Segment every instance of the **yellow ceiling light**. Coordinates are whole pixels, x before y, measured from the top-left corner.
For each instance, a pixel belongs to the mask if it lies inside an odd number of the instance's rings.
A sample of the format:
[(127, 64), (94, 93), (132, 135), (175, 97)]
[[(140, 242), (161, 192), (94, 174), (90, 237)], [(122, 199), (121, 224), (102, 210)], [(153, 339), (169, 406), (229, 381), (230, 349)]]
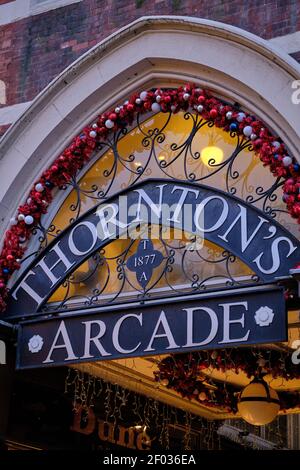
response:
[(160, 154), (158, 157), (159, 160), (162, 161), (166, 160), (166, 155), (164, 154)]
[(280, 408), (280, 404), (277, 392), (269, 386), (263, 379), (255, 378), (249, 385), (245, 387), (240, 396), (238, 404), (238, 410), (242, 418), (247, 422), (253, 425), (259, 425), (259, 426), (267, 424), (273, 421), (276, 417)]
[(219, 147), (215, 146), (211, 145), (213, 146), (208, 146), (204, 148), (201, 152), (201, 159), (204, 164), (209, 167), (220, 164), (223, 160), (224, 156), (223, 150)]

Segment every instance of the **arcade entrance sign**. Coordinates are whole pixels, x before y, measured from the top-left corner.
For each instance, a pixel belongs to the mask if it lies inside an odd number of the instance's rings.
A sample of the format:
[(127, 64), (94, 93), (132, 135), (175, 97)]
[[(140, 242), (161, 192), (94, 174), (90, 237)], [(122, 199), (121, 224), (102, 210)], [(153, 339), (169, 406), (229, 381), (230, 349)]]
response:
[[(295, 237), (273, 219), (252, 205), (221, 191), (197, 184), (160, 180), (152, 180), (137, 185), (121, 193), (98, 205), (78, 219), (58, 235), (27, 267), (11, 291), (8, 301), (7, 318), (22, 318), (35, 315), (52, 294), (72, 272), (95, 253), (116, 238), (128, 237), (129, 230), (146, 224), (171, 227), (201, 237), (223, 248), (243, 261), (256, 275), (260, 282), (271, 283), (289, 277), (289, 270), (297, 264), (300, 258), (300, 243)], [(138, 257), (128, 261), (128, 269), (135, 271), (139, 284), (145, 287), (152, 269), (160, 263), (159, 255), (154, 253), (145, 254), (146, 246), (140, 245), (140, 253)], [(149, 269), (143, 270), (146, 265)]]
[[(286, 311), (283, 287), (276, 286), (277, 281), (289, 278), (289, 271), (300, 260), (300, 243), (295, 237), (273, 219), (252, 205), (224, 192), (198, 184), (160, 180), (151, 180), (132, 187), (99, 204), (75, 221), (55, 238), (26, 268), (10, 292), (6, 317), (19, 322), (17, 367), (22, 369), (129, 357), (182, 352), (205, 349), (285, 341), (287, 337)], [(80, 310), (51, 310), (50, 315), (43, 313), (42, 307), (67, 277), (95, 253), (117, 238), (130, 238), (132, 228), (137, 229), (142, 225), (175, 228), (181, 238), (183, 231), (214, 243), (243, 261), (254, 273), (259, 281), (256, 285), (218, 291), (147, 300), (132, 303), (91, 307)], [(153, 272), (164, 260), (164, 256), (157, 250), (148, 234), (145, 238), (141, 237), (136, 250), (124, 263), (127, 270), (134, 272), (137, 281), (145, 293)]]
[(17, 368), (21, 369), (59, 365), (89, 361), (97, 361), (131, 357), (184, 352), (202, 349), (221, 348), (243, 345), (287, 341), (287, 330), (284, 291), (282, 287), (256, 286), (252, 288), (233, 289), (217, 293), (186, 296), (181, 298), (152, 301), (143, 306), (110, 308), (95, 309), (88, 312), (63, 314), (51, 319), (36, 320), (20, 323), (17, 352)]

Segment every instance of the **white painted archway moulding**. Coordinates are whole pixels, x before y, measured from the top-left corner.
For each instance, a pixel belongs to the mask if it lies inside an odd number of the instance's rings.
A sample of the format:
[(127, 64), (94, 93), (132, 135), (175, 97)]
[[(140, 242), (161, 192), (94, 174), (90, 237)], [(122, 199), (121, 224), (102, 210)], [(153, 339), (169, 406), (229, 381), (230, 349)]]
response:
[(220, 23), (187, 17), (145, 17), (131, 23), (90, 50), (58, 76), (37, 98), (5, 135), (0, 144), (0, 172), (1, 176), (0, 199), (0, 216), (3, 222), (1, 236), (5, 233), (10, 219), (24, 199), (33, 183), (66, 146), (73, 136), (96, 115), (121, 102), (135, 91), (155, 85), (166, 86), (177, 85), (189, 81), (193, 81), (211, 89), (232, 101), (238, 102), (246, 109), (255, 114), (279, 135), (297, 159), (300, 146), (299, 107), (291, 102), (292, 82), (300, 77), (300, 66), (293, 59), (277, 50), (264, 40), (239, 29)]

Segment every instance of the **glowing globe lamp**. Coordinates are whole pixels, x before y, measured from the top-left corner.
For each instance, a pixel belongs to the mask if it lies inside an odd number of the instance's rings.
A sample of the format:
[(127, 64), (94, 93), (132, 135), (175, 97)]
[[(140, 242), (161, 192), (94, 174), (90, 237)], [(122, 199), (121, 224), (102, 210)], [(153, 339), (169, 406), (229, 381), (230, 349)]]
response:
[(245, 387), (240, 396), (238, 404), (238, 410), (242, 418), (247, 422), (253, 425), (264, 425), (269, 423), (275, 419), (280, 408), (280, 404), (277, 392), (273, 389), (269, 387), (267, 383), (263, 379), (255, 378), (249, 385)]
[(201, 152), (201, 159), (204, 164), (209, 167), (220, 164), (223, 160), (224, 156), (223, 150), (220, 148), (216, 146), (206, 146)]

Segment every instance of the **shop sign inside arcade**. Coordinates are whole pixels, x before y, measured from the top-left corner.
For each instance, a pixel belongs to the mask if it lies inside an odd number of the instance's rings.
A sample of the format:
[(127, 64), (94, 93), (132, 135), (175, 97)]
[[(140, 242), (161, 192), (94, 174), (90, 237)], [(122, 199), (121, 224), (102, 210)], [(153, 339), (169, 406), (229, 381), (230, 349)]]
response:
[[(300, 258), (300, 243), (286, 229), (254, 207), (226, 193), (198, 184), (152, 180), (124, 191), (89, 211), (63, 231), (35, 259), (26, 269), (11, 291), (6, 316), (18, 324), (17, 368), (30, 368), (149, 355), (183, 352), (195, 350), (278, 342), (287, 340), (287, 320), (283, 287), (277, 283), (289, 278), (289, 271)], [(167, 227), (192, 234), (197, 241), (205, 239), (232, 253), (250, 267), (261, 281), (254, 286), (250, 283), (241, 287), (201, 293), (165, 297), (161, 299), (152, 299), (115, 306), (111, 305), (55, 312), (52, 316), (43, 314), (42, 307), (66, 277), (94, 253), (115, 239), (141, 236), (136, 251), (127, 259), (125, 268), (133, 273), (144, 292), (155, 269), (166, 261), (160, 251), (156, 250), (150, 234), (140, 229), (146, 226)]]

